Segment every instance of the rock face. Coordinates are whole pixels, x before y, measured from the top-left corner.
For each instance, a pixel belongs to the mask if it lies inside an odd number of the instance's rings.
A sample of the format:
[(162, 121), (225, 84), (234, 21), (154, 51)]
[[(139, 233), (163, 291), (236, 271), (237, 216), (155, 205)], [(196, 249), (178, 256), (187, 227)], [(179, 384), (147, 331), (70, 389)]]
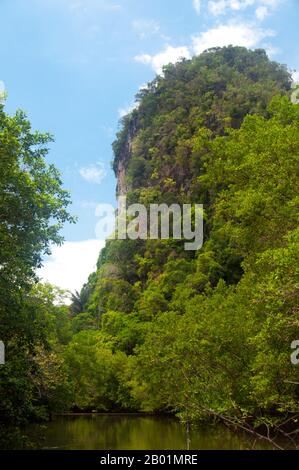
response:
[(137, 120), (132, 116), (129, 122), (125, 136), (117, 159), (114, 163), (114, 169), (117, 180), (116, 195), (117, 197), (125, 195), (130, 188), (126, 179), (126, 172), (131, 155), (132, 147), (133, 140), (136, 134), (137, 130)]
[(124, 157), (119, 160), (117, 166), (116, 175), (117, 179), (116, 196), (118, 196), (116, 197), (123, 196), (127, 193), (128, 187), (127, 189), (126, 176), (126, 170), (128, 157), (126, 156), (129, 154), (129, 150), (123, 153)]

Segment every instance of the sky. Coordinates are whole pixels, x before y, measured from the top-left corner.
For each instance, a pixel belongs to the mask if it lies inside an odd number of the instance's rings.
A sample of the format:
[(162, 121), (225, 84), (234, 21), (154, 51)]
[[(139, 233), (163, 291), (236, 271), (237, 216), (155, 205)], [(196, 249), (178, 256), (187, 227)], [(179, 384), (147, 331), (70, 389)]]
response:
[(55, 143), (51, 144), (48, 160), (60, 169), (65, 188), (70, 191), (72, 201), (71, 212), (79, 218), (76, 225), (67, 224), (62, 231), (66, 241), (62, 247), (54, 247), (51, 257), (46, 259), (40, 273), (43, 279), (69, 290), (79, 289), (93, 270), (100, 250), (105, 243), (96, 237), (97, 204), (116, 204), (115, 197), (116, 180), (111, 167), (113, 157), (111, 145), (119, 128), (119, 119), (134, 108), (134, 97), (138, 90), (162, 71), (163, 65), (196, 55), (209, 47), (229, 45), (245, 46), (252, 49), (263, 46), (271, 58), (287, 65), (293, 72), (295, 81), (299, 78), (299, 31), (299, 0), (0, 0), (0, 91), (7, 91), (6, 112), (13, 114), (18, 107), (26, 111), (34, 129), (51, 132), (55, 138)]

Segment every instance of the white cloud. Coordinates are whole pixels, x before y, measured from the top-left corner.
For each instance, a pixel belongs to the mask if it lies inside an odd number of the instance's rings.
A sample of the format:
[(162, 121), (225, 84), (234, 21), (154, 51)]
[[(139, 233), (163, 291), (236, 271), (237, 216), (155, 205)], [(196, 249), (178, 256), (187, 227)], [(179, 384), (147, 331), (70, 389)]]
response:
[(60, 247), (54, 246), (52, 249), (52, 255), (45, 260), (43, 267), (36, 272), (43, 282), (48, 282), (61, 288), (73, 292), (80, 289), (87, 280), (89, 275), (95, 270), (98, 257), (100, 251), (104, 246), (104, 241), (93, 239), (76, 242), (66, 242)]
[(208, 9), (210, 13), (216, 16), (223, 14), (224, 14), (229, 10), (238, 11), (243, 10), (250, 6), (254, 4), (256, 0), (210, 0), (208, 3)]
[[(224, 24), (220, 24), (210, 29), (192, 37), (192, 51), (197, 55), (210, 48), (217, 47), (222, 47), (230, 45), (237, 46), (241, 46), (249, 48), (253, 48), (259, 45), (264, 47), (273, 54), (278, 51), (270, 44), (261, 43), (264, 39), (273, 37), (276, 33), (272, 30), (260, 28), (253, 23), (245, 23), (234, 21)], [(191, 48), (186, 46), (178, 47), (173, 47), (169, 45), (164, 50), (154, 55), (146, 54), (135, 56), (135, 60), (144, 64), (149, 65), (158, 73), (162, 72), (163, 65), (170, 63), (177, 63), (181, 58), (191, 59)]]
[(255, 14), (258, 20), (262, 20), (261, 21), (265, 19), (269, 12), (267, 7), (265, 6), (261, 6), (256, 9)]
[(201, 6), (201, 0), (193, 0), (193, 6), (197, 14), (200, 14)]
[(269, 6), (274, 8), (275, 7), (282, 1), (280, 0), (259, 0), (260, 2), (261, 3)]
[(227, 7), (227, 3), (226, 0), (218, 0), (220, 1), (214, 0), (216, 1), (209, 1), (208, 4), (208, 11), (213, 15), (217, 16), (225, 13)]
[(227, 2), (229, 7), (233, 10), (238, 11), (246, 8), (253, 5), (255, 2), (255, 0), (230, 0)]
[(100, 162), (96, 163), (98, 164), (92, 164), (88, 166), (80, 168), (79, 172), (82, 178), (91, 183), (100, 184), (106, 176), (106, 171), (103, 164)]
[[(198, 55), (207, 49), (215, 47), (234, 46), (242, 46), (248, 48), (263, 47), (269, 55), (275, 55), (279, 50), (271, 44), (268, 39), (276, 36), (276, 32), (269, 29), (262, 28), (257, 21), (263, 21), (273, 8), (277, 7), (283, 0), (209, 0), (207, 6), (210, 13), (215, 16), (230, 13), (230, 20), (217, 23), (209, 29), (201, 32), (192, 36), (190, 45), (178, 47), (174, 47), (168, 44), (164, 49), (156, 54), (141, 54), (134, 57), (135, 61), (151, 66), (156, 73), (161, 74), (164, 65), (177, 62), (183, 58), (190, 59), (193, 54)], [(244, 10), (252, 6), (252, 20), (244, 20), (240, 14)], [(193, 1), (193, 5), (195, 9), (200, 7), (201, 3)], [(125, 113), (120, 110), (122, 115)]]
[(208, 10), (212, 15), (217, 16), (233, 12), (239, 12), (248, 8), (255, 6), (256, 8), (255, 12), (257, 19), (261, 20), (265, 18), (269, 12), (270, 8), (274, 9), (280, 2), (282, 0), (208, 0)]
[(208, 9), (210, 13), (216, 16), (220, 15), (225, 13), (227, 7), (227, 3), (226, 0), (220, 0), (218, 1), (209, 1), (208, 4)]
[(50, 7), (67, 7), (70, 12), (77, 14), (85, 14), (89, 12), (106, 11), (120, 11), (122, 8), (121, 4), (115, 3), (110, 1), (112, 0), (34, 0), (39, 5)]
[(135, 56), (136, 61), (144, 64), (149, 65), (154, 69), (156, 73), (161, 73), (163, 66), (170, 63), (174, 63), (178, 62), (181, 58), (191, 59), (191, 54), (188, 47), (183, 46), (179, 47), (167, 46), (163, 51), (154, 55), (144, 54)]
[(198, 35), (192, 37), (194, 51), (197, 55), (209, 48), (216, 47), (221, 47), (230, 45), (251, 48), (256, 46), (264, 39), (275, 35), (274, 31), (262, 29), (250, 24), (232, 22), (228, 24), (221, 24), (216, 27), (201, 33)]
[(160, 24), (153, 20), (148, 20), (140, 19), (138, 20), (133, 21), (132, 26), (134, 30), (138, 35), (140, 39), (145, 39), (151, 36), (158, 34), (160, 31)]

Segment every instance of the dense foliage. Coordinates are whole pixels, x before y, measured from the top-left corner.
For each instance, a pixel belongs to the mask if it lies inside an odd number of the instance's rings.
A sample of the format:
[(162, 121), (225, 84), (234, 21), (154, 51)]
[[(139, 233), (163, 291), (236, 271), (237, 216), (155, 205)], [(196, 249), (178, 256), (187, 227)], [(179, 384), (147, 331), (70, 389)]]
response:
[(7, 426), (21, 424), (28, 419), (37, 419), (47, 416), (54, 400), (56, 404), (66, 405), (61, 399), (63, 385), (66, 381), (63, 362), (54, 352), (55, 346), (68, 340), (68, 308), (55, 306), (54, 301), (58, 293), (50, 286), (38, 286), (35, 271), (41, 264), (42, 256), (50, 252), (50, 244), (62, 242), (59, 232), (60, 228), (65, 221), (74, 221), (66, 210), (70, 201), (68, 193), (63, 189), (59, 174), (55, 166), (46, 164), (47, 144), (52, 140), (49, 135), (31, 131), (30, 124), (23, 113), (19, 111), (12, 117), (8, 116), (0, 105), (0, 298), (0, 338), (5, 344), (6, 364), (0, 366), (0, 434), (4, 431), (5, 438), (9, 438)]
[[(139, 107), (125, 118), (114, 147), (115, 154), (114, 169), (124, 168), (126, 177), (118, 189), (126, 192), (128, 202), (155, 203), (204, 203), (205, 219), (204, 247), (197, 252), (185, 252), (181, 240), (151, 240), (135, 242), (131, 240), (108, 241), (99, 258), (97, 274), (93, 274), (88, 285), (91, 291), (84, 313), (79, 314), (82, 329), (99, 329), (99, 335), (110, 335), (112, 354), (126, 353), (123, 375), (114, 374), (120, 385), (124, 379), (137, 409), (176, 412), (184, 419), (199, 420), (217, 417), (237, 424), (244, 423), (257, 427), (262, 423), (276, 427), (298, 410), (297, 368), (290, 362), (291, 342), (298, 337), (298, 206), (299, 108), (288, 100), (292, 81), (285, 68), (269, 60), (263, 51), (229, 47), (211, 50), (192, 60), (165, 67), (163, 76), (158, 78), (138, 94)], [(116, 392), (114, 404), (119, 404), (120, 396)]]
[[(1, 224), (1, 336), (9, 344), (7, 364), (1, 370), (0, 402), (2, 416), (10, 422), (41, 416), (47, 411), (66, 409), (89, 411), (138, 410), (176, 413), (184, 420), (224, 419), (231, 424), (258, 429), (262, 425), (283, 430), (283, 422), (295, 423), (298, 410), (298, 369), (290, 362), (291, 342), (299, 338), (298, 308), (299, 252), (298, 210), (299, 196), (299, 106), (289, 100), (292, 82), (286, 68), (269, 60), (264, 51), (230, 47), (210, 50), (191, 60), (165, 67), (163, 73), (138, 94), (138, 108), (124, 118), (114, 146), (114, 170), (119, 177), (118, 190), (126, 193), (128, 202), (155, 203), (204, 203), (204, 245), (200, 251), (185, 251), (183, 240), (108, 240), (99, 257), (97, 268), (80, 293), (75, 293), (69, 310), (54, 302), (54, 290), (48, 286), (33, 286), (32, 269), (39, 264), (41, 253), (47, 251), (49, 241), (57, 241), (57, 226), (50, 226), (53, 216), (60, 222), (69, 218), (64, 208), (68, 197), (62, 190), (55, 169), (43, 166), (42, 156), (46, 137), (33, 136), (22, 114), (11, 119), (1, 114), (1, 210), (3, 203), (4, 215)], [(14, 258), (8, 256), (17, 239), (19, 250)], [(12, 203), (17, 208), (12, 212), (7, 210)]]

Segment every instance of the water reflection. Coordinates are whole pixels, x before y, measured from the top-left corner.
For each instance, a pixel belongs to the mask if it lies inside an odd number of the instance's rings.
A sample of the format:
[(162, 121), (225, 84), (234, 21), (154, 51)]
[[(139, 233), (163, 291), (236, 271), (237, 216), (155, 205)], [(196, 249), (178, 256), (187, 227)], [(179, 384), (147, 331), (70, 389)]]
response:
[[(182, 450), (187, 449), (188, 441), (185, 427), (174, 418), (164, 417), (116, 414), (112, 415), (107, 414), (101, 415), (88, 415), (58, 416), (41, 431), (40, 426), (30, 426), (28, 432), (33, 440), (39, 436), (39, 443), (36, 447), (49, 449), (88, 450)], [(254, 442), (248, 435), (240, 434), (234, 434), (224, 427), (218, 425), (213, 427), (197, 428), (192, 427), (190, 431), (190, 449), (198, 450), (229, 449), (243, 450), (252, 448)], [(270, 448), (263, 442), (255, 443), (255, 448), (260, 449)]]

